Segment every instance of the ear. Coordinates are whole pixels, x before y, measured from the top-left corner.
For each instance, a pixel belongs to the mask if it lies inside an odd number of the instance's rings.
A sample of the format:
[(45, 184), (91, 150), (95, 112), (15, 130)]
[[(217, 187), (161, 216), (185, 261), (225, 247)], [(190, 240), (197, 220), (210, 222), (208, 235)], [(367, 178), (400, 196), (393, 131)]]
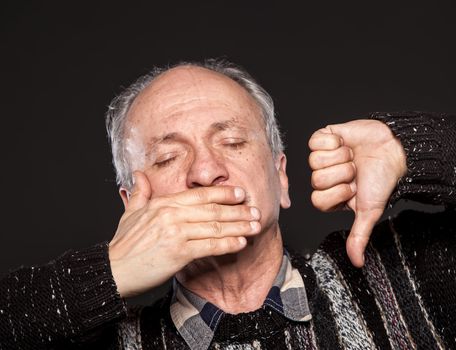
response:
[(126, 209), (131, 195), (130, 191), (125, 188), (126, 187), (121, 186), (119, 189), (119, 194), (121, 198), (124, 205), (125, 210)]
[(291, 201), (289, 195), (288, 188), (289, 190), (288, 178), (286, 172), (286, 165), (287, 161), (286, 157), (284, 153), (282, 153), (277, 157), (276, 164), (276, 168), (278, 171), (279, 178), (280, 184), (281, 189), (280, 202), (282, 208), (285, 209), (289, 208), (291, 205)]

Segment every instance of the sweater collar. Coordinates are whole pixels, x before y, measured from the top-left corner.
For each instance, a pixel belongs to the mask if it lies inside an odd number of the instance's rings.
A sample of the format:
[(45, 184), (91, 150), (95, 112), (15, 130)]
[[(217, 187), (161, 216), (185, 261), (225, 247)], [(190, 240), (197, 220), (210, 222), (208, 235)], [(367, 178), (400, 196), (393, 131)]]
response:
[[(225, 314), (225, 312), (213, 304), (193, 293), (180, 284), (175, 278), (173, 284), (173, 293), (170, 308), (171, 317), (176, 328), (189, 346), (191, 350), (207, 350), (211, 343), (218, 325)], [(297, 269), (292, 266), (287, 252), (285, 251), (282, 261), (281, 267), (269, 292), (262, 306), (291, 320), (301, 322), (311, 320), (311, 315), (309, 309), (308, 302), (302, 277)]]

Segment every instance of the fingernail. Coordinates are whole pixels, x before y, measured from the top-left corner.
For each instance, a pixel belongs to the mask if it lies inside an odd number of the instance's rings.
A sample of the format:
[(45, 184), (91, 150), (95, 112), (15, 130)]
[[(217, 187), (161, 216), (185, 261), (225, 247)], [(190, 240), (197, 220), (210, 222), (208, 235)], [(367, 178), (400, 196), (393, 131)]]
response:
[(260, 218), (260, 213), (258, 209), (254, 207), (251, 207), (250, 210), (252, 217), (252, 218), (256, 220)]
[(236, 199), (240, 200), (240, 199), (244, 198), (244, 190), (242, 188), (238, 187), (237, 186), (234, 190), (234, 192)]
[(238, 237), (238, 240), (241, 245), (245, 245), (246, 243), (246, 239), (243, 237)]
[(356, 192), (357, 189), (356, 182), (352, 182), (350, 183), (350, 187), (352, 191), (352, 192)]
[(350, 155), (350, 159), (353, 160), (354, 156), (353, 151), (350, 147), (349, 149)]
[(340, 137), (340, 145), (343, 146), (344, 145), (344, 141), (342, 137)]
[(260, 228), (260, 224), (258, 223), (259, 222), (254, 221), (250, 222), (250, 227), (251, 225), (252, 232), (258, 232)]

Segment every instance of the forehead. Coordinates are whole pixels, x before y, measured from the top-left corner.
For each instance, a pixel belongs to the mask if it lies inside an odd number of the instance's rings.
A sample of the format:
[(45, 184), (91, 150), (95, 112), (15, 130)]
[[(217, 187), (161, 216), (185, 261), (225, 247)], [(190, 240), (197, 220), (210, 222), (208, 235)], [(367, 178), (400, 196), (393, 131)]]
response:
[(183, 124), (197, 123), (202, 126), (206, 123), (211, 124), (220, 120), (234, 119), (243, 126), (262, 126), (261, 110), (256, 102), (244, 88), (231, 79), (219, 73), (204, 68), (191, 66), (183, 66), (169, 70), (158, 77), (138, 95), (130, 108), (127, 118), (127, 127), (138, 126), (149, 129), (151, 133), (156, 134), (173, 130), (167, 130)]

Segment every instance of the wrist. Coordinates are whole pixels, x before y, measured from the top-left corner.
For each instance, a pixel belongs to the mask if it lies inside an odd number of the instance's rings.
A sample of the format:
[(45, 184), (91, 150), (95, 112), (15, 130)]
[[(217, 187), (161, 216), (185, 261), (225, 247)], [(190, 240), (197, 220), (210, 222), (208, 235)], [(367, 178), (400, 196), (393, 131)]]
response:
[(407, 174), (407, 158), (405, 150), (399, 139), (393, 135), (393, 141), (392, 141), (394, 145), (393, 148), (392, 156), (394, 157), (394, 162), (396, 170), (397, 178), (398, 181)]

